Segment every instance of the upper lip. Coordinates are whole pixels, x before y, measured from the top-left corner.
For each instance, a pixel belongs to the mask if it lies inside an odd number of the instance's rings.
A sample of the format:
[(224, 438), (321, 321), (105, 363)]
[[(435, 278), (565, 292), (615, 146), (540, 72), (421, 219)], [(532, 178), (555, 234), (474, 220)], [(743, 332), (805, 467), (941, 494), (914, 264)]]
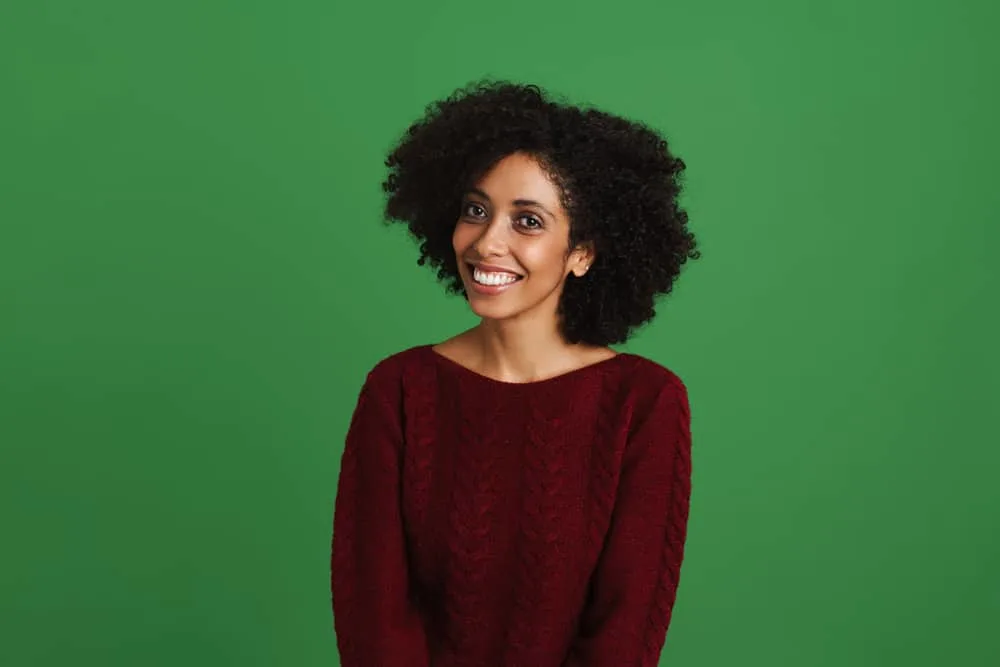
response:
[(506, 268), (494, 265), (486, 264), (482, 263), (470, 262), (473, 267), (485, 272), (496, 273), (507, 273), (519, 276), (523, 275), (516, 271)]

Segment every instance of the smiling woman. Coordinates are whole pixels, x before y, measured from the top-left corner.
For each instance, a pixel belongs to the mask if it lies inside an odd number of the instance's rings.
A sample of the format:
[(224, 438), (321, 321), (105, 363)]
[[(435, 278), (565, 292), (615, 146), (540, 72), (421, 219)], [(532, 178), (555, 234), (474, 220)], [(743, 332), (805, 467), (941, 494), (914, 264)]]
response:
[(550, 101), (537, 87), (500, 82), (475, 85), (432, 105), (387, 158), (387, 219), (404, 223), (420, 244), (419, 264), (430, 263), (450, 291), (462, 294), (481, 323), (447, 340), (398, 352), (375, 365), (361, 390), (344, 449), (335, 511), (331, 581), (337, 638), (344, 666), (451, 667), (461, 665), (560, 667), (655, 665), (663, 646), (679, 581), (690, 497), (690, 415), (686, 387), (673, 372), (651, 360), (610, 349), (654, 316), (654, 298), (670, 292), (684, 262), (700, 255), (677, 200), (682, 163), (653, 129), (603, 112)]
[[(562, 285), (569, 271), (578, 278), (585, 274), (593, 255), (592, 244), (567, 252), (570, 223), (560, 203), (559, 193), (536, 159), (526, 153), (515, 153), (502, 159), (468, 194), (453, 234), (453, 243), (460, 273), (472, 309), (479, 317), (493, 321), (512, 321), (518, 314), (542, 311), (556, 313)], [(488, 298), (507, 292), (505, 299)]]

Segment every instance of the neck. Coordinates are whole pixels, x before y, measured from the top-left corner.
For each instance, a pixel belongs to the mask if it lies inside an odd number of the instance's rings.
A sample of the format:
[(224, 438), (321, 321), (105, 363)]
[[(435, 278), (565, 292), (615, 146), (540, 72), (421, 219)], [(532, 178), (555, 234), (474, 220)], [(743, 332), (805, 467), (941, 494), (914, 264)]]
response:
[(514, 382), (529, 382), (557, 374), (574, 365), (580, 351), (580, 346), (567, 343), (555, 323), (483, 320), (480, 324), (469, 332), (477, 358), (476, 364), (483, 373), (502, 380)]

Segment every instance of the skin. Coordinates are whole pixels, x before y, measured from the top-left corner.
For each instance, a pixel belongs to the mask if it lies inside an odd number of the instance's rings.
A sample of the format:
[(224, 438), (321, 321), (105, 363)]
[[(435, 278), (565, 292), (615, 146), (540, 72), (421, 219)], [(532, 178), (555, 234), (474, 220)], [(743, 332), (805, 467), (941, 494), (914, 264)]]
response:
[[(584, 276), (594, 259), (593, 247), (588, 244), (569, 248), (570, 220), (562, 205), (559, 191), (540, 164), (528, 154), (516, 153), (501, 160), (466, 195), (453, 234), (453, 246), (470, 307), (481, 320), (477, 326), (434, 347), (438, 353), (482, 375), (500, 381), (518, 383), (538, 381), (564, 374), (616, 355), (609, 348), (568, 344), (559, 331), (557, 309), (568, 275)], [(484, 295), (475, 290), (472, 266), (491, 265), (521, 276), (518, 281), (498, 295)]]

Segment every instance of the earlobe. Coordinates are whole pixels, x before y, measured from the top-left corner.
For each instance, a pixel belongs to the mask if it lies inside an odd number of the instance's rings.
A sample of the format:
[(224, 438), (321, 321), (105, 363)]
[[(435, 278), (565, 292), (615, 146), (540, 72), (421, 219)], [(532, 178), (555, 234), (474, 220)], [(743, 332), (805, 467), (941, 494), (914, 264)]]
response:
[(591, 264), (591, 260), (588, 258), (576, 264), (576, 265), (573, 269), (573, 273), (577, 278), (581, 278), (587, 273), (590, 268)]
[(588, 243), (578, 247), (578, 259), (573, 269), (574, 275), (578, 278), (583, 277), (589, 270), (594, 260), (594, 249), (592, 244)]

